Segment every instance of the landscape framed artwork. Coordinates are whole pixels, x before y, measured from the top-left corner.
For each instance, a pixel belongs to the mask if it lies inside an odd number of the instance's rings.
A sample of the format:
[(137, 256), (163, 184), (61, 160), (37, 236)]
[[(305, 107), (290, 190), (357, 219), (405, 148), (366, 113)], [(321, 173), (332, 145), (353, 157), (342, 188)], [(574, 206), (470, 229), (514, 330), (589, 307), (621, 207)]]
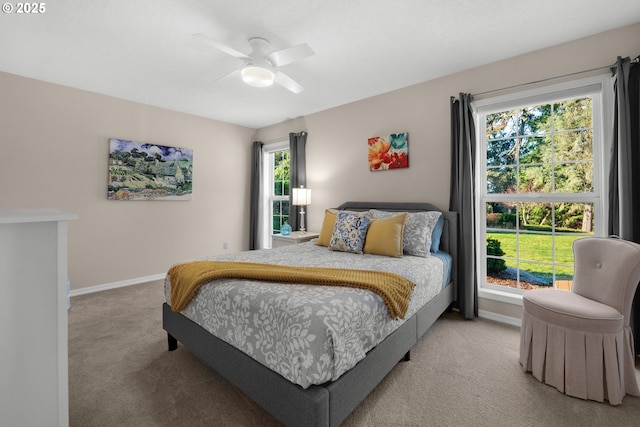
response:
[(371, 171), (376, 171), (394, 169), (409, 168), (408, 138), (408, 132), (394, 133), (387, 136), (381, 136), (373, 137), (368, 139), (368, 157), (369, 167)]
[(191, 149), (136, 142), (128, 140), (109, 138), (108, 200), (190, 200), (192, 192), (193, 158), (193, 153)]

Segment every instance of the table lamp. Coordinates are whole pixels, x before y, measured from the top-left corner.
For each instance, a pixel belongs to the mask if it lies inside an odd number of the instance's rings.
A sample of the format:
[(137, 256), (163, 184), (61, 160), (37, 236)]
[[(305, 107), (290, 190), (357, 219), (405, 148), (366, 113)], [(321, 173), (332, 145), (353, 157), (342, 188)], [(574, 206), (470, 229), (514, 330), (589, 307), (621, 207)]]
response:
[(311, 189), (301, 187), (299, 188), (293, 188), (292, 197), (292, 205), (297, 206), (301, 206), (300, 213), (300, 225), (299, 229), (302, 234), (306, 234), (304, 223), (304, 218), (305, 212), (304, 207), (311, 204)]

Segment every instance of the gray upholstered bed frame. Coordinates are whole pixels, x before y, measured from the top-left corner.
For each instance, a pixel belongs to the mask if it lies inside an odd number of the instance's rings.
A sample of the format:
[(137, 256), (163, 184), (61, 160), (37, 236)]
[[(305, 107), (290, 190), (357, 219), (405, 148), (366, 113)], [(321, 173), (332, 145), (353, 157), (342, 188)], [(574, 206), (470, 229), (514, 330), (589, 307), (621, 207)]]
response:
[[(457, 213), (444, 211), (445, 223), (440, 248), (453, 256), (451, 282), (433, 299), (376, 347), (360, 362), (336, 381), (304, 389), (264, 366), (242, 352), (214, 336), (182, 314), (173, 312), (167, 304), (163, 304), (163, 328), (167, 331), (170, 351), (176, 349), (178, 340), (193, 353), (209, 366), (244, 392), (276, 418), (288, 426), (338, 426), (349, 415), (400, 360), (407, 357), (411, 348), (431, 326), (452, 304), (455, 299), (455, 284), (457, 280), (457, 238), (458, 222)], [(346, 202), (337, 209), (360, 210), (377, 209), (391, 211), (422, 211), (441, 210), (427, 203), (355, 202)]]

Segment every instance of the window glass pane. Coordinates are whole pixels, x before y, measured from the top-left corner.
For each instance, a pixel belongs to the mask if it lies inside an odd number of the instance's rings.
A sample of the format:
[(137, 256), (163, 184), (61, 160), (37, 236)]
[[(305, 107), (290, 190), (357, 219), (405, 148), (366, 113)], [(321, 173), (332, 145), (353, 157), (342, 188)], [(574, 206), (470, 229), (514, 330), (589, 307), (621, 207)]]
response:
[(490, 166), (513, 165), (516, 163), (516, 140), (512, 139), (496, 139), (498, 140), (487, 141), (487, 165)]
[(516, 228), (517, 217), (516, 214), (515, 203), (504, 203), (494, 202), (486, 204), (486, 226), (488, 230), (512, 229)]
[(555, 161), (559, 162), (563, 161), (584, 160), (591, 160), (593, 157), (593, 146), (592, 141), (593, 135), (591, 129), (582, 129), (584, 130), (571, 131), (555, 134), (554, 139), (554, 153)]
[(518, 120), (518, 134), (523, 136), (530, 135), (539, 135), (548, 132), (550, 127), (550, 118), (551, 104), (542, 104), (544, 105), (530, 106), (519, 111)]
[(516, 258), (517, 254), (516, 250), (517, 244), (517, 233), (513, 230), (504, 230), (487, 233), (487, 255), (504, 258)]
[(272, 202), (272, 214), (273, 212), (272, 221), (273, 233), (277, 233), (280, 231), (281, 225), (288, 221), (288, 214), (289, 202), (285, 200), (277, 200)]
[(513, 135), (513, 117), (516, 113), (515, 110), (500, 112), (487, 115), (486, 120), (486, 136), (487, 140), (498, 139)]
[(541, 166), (522, 166), (519, 170), (519, 184), (518, 188), (520, 193), (548, 193), (552, 191), (552, 177), (551, 168), (547, 165), (543, 165)]
[(520, 261), (518, 267), (518, 272), (519, 280), (518, 287), (522, 289), (532, 289), (544, 287), (552, 287), (554, 282), (553, 277), (553, 263), (540, 263)]
[[(487, 283), (493, 284), (498, 286), (517, 287), (517, 283), (509, 273), (513, 270), (507, 270), (506, 261), (502, 258), (487, 255), (487, 274), (486, 279)], [(489, 247), (493, 242), (489, 240), (487, 243)]]
[(568, 130), (588, 128), (592, 128), (592, 100), (589, 96), (585, 98), (576, 99), (559, 102), (554, 104), (554, 116), (553, 114), (554, 131)]
[(532, 164), (547, 163), (551, 161), (551, 138), (548, 136), (544, 136), (540, 137), (528, 137), (520, 139), (519, 150), (519, 155), (518, 164)]
[(274, 195), (289, 195), (289, 173), (290, 169), (289, 158), (289, 150), (274, 152), (274, 169), (273, 173), (274, 187)]
[(594, 203), (556, 203), (555, 206), (555, 220), (554, 218), (555, 228), (559, 231), (566, 232), (593, 233), (595, 221), (594, 216)]
[[(504, 286), (513, 286), (515, 285), (509, 275), (510, 271), (509, 267), (507, 263), (513, 264), (514, 262), (516, 235), (515, 231), (500, 231), (498, 232), (487, 232), (486, 241), (486, 270), (488, 283), (491, 283)], [(511, 259), (507, 259), (508, 255)]]
[(518, 251), (520, 261), (530, 261), (551, 262), (553, 259), (553, 236), (549, 233), (538, 233), (520, 232), (518, 238)]
[(543, 232), (551, 232), (553, 224), (553, 206), (551, 203), (521, 202), (518, 205), (519, 228), (523, 230)]
[(516, 167), (498, 167), (496, 168), (489, 168), (487, 171), (487, 193), (512, 193), (516, 187)]
[(579, 162), (581, 163), (561, 164), (555, 167), (555, 191), (562, 193), (578, 193), (593, 192), (593, 164), (590, 162)]

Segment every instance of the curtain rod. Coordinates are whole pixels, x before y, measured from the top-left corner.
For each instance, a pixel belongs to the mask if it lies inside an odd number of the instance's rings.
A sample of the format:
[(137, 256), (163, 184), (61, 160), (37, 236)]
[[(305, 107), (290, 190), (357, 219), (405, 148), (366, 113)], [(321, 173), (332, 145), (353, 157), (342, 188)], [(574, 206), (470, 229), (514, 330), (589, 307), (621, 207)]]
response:
[[(472, 94), (473, 98), (484, 95), (522, 87), (554, 80), (592, 72), (607, 69), (612, 69), (618, 64), (616, 63), (613, 64), (594, 68), (561, 75), (524, 83), (487, 91), (481, 92), (476, 94)], [(632, 63), (636, 63), (640, 62), (640, 55), (632, 60), (631, 61)]]

